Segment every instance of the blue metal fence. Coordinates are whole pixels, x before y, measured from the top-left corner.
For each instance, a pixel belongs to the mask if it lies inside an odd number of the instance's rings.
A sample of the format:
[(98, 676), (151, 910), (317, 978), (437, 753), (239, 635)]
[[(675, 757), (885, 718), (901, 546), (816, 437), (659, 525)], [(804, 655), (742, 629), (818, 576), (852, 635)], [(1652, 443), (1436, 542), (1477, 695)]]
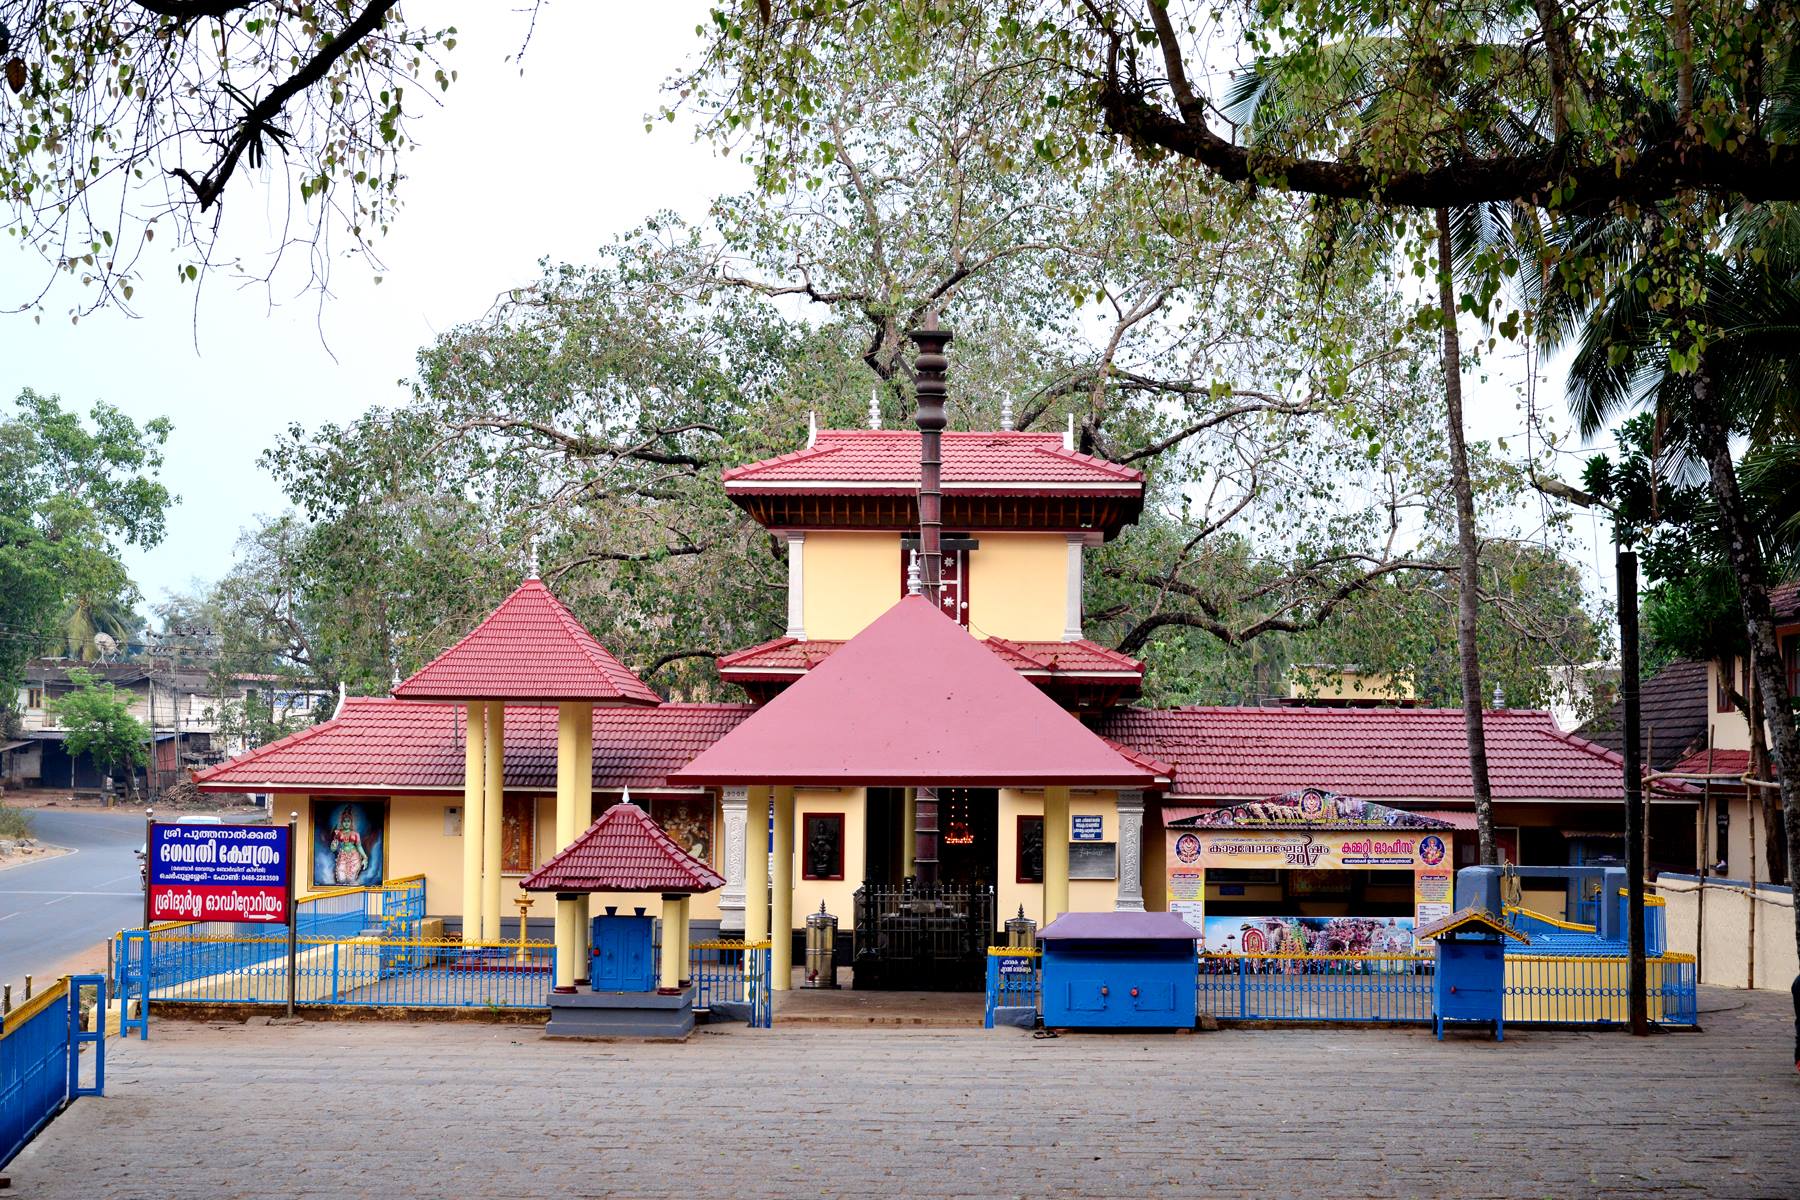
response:
[[(74, 1097), (100, 1095), (104, 1085), (104, 1034), (87, 1034), (80, 1029), (83, 990), (92, 987), (97, 1011), (103, 1015), (106, 1000), (105, 981), (100, 975), (65, 978), (0, 1019), (0, 1168)], [(94, 1044), (95, 1082), (90, 1087), (80, 1084), (80, 1051), (82, 1044)]]
[(712, 1010), (723, 1005), (742, 1006), (748, 1011), (748, 1024), (755, 1028), (772, 1028), (772, 993), (770, 988), (772, 943), (768, 941), (754, 943), (732, 940), (694, 942), (689, 949), (689, 977), (695, 988), (695, 1009)]
[(1339, 955), (1335, 954), (1201, 954), (1199, 970), (1198, 1011), (1223, 1019), (1328, 1022), (1425, 1023), (1432, 1019), (1432, 991), (1436, 960), (1429, 954)]

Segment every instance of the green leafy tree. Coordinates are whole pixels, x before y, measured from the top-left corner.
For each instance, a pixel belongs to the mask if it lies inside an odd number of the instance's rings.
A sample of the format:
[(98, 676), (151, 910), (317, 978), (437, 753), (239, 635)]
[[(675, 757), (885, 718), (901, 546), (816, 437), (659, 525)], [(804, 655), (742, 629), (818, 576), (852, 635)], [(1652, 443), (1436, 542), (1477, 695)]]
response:
[[(7, 232), (44, 258), (45, 273), (0, 303), (37, 307), (58, 277), (78, 279), (85, 289), (74, 315), (108, 304), (128, 307), (143, 276), (138, 263), (159, 230), (179, 246), (178, 280), (191, 282), (229, 262), (213, 252), (221, 205), (251, 175), (275, 168), (286, 177), (287, 235), (272, 249), (276, 258), (291, 243), (317, 248), (336, 238), (365, 253), (398, 213), (403, 154), (410, 145), (408, 104), (448, 88), (456, 75), (441, 59), (456, 43), (456, 30), (410, 23), (395, 0), (285, 4), (262, 0), (102, 0), (76, 8), (51, 0), (0, 0), (0, 63), (6, 103), (0, 104), (0, 192), (8, 208)], [(309, 254), (312, 271), (324, 271), (331, 254)]]
[(148, 762), (150, 729), (131, 715), (129, 697), (119, 693), (113, 684), (100, 682), (88, 671), (73, 668), (68, 674), (76, 689), (54, 702), (54, 708), (59, 722), (67, 732), (65, 744), (71, 757), (89, 756), (103, 773), (112, 774), (115, 769), (129, 770)]
[(28, 658), (64, 644), (58, 623), (70, 606), (86, 603), (128, 612), (137, 595), (117, 555), (123, 545), (153, 546), (163, 537), (164, 515), (174, 498), (156, 478), (171, 425), (159, 417), (140, 426), (111, 405), (95, 404), (85, 423), (78, 414), (63, 409), (58, 397), (22, 390), (10, 415), (0, 421), (0, 678), (0, 703), (11, 708)]

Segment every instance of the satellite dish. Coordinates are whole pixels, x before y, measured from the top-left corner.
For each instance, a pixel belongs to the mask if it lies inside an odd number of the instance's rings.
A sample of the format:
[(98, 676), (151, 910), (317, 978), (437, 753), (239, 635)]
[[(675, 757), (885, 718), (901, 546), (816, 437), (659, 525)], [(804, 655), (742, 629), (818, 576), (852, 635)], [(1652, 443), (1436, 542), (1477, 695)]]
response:
[(118, 647), (116, 640), (110, 635), (104, 632), (97, 632), (94, 636), (94, 644), (102, 662), (107, 661), (107, 656), (116, 651)]

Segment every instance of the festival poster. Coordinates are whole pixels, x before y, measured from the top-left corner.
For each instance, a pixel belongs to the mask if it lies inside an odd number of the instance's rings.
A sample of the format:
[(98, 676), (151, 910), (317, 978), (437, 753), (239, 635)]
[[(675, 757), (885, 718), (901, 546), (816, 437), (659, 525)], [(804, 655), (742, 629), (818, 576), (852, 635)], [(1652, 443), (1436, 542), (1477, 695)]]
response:
[(1214, 915), (1205, 917), (1202, 926), (1203, 949), (1215, 953), (1345, 955), (1405, 954), (1412, 952), (1414, 920), (1410, 917), (1379, 917), (1335, 916), (1331, 917)]
[(311, 810), (313, 841), (312, 886), (325, 888), (379, 885), (383, 881), (385, 869), (385, 831), (388, 805), (385, 800), (313, 799)]

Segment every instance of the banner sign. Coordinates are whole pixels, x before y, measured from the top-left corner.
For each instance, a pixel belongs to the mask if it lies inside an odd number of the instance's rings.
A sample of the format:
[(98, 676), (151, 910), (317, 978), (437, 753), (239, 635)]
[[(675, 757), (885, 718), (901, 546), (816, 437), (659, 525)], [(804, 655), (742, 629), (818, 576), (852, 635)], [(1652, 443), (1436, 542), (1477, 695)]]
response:
[(148, 864), (147, 919), (286, 924), (289, 919), (292, 858), (291, 830), (288, 825), (196, 825), (151, 823), (147, 847)]
[(1072, 841), (1088, 841), (1097, 842), (1103, 840), (1103, 818), (1096, 814), (1078, 814), (1072, 816)]
[(1383, 830), (1379, 832), (1172, 832), (1172, 867), (1222, 867), (1260, 869), (1430, 868), (1447, 862), (1448, 833)]

